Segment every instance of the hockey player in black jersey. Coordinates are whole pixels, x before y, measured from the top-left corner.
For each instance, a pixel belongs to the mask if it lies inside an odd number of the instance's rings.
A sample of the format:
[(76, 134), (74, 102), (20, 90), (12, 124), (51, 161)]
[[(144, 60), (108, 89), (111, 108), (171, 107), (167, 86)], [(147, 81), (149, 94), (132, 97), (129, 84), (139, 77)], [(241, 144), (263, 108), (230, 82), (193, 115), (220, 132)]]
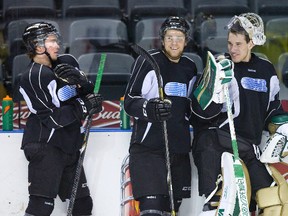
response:
[(191, 142), (188, 118), (191, 112), (189, 95), (196, 78), (197, 71), (195, 63), (183, 54), (184, 49), (188, 42), (189, 38), (190, 29), (188, 24), (184, 18), (174, 17), (170, 17), (165, 20), (160, 29), (160, 34), (162, 45), (162, 49), (149, 51), (151, 55), (157, 62), (160, 68), (164, 92), (164, 100), (160, 99), (156, 75), (150, 64), (141, 55), (137, 58), (132, 68), (132, 75), (126, 90), (124, 104), (125, 110), (129, 115), (134, 117), (134, 122), (132, 135), (130, 145), (130, 157), (129, 164), (131, 176), (133, 196), (140, 204), (141, 215), (150, 216), (170, 215), (171, 210), (170, 205), (167, 178), (167, 174), (165, 152), (165, 145), (163, 137), (163, 130), (162, 125), (163, 121), (167, 122), (168, 141), (170, 154), (172, 182), (174, 197), (175, 210), (178, 211), (181, 204), (182, 199), (190, 197), (191, 187), (191, 171), (189, 155), (191, 148)]
[[(25, 212), (25, 216), (50, 216), (54, 208), (54, 200), (58, 194), (63, 202), (70, 197), (79, 155), (79, 150), (83, 142), (82, 120), (89, 114), (100, 112), (102, 109), (102, 99), (101, 95), (93, 94), (93, 83), (89, 82), (84, 73), (80, 71), (78, 63), (74, 57), (70, 55), (59, 55), (60, 43), (60, 34), (52, 24), (44, 22), (39, 22), (28, 25), (23, 34), (23, 40), (26, 46), (31, 62), (27, 69), (23, 68), (19, 90), (25, 100), (28, 107), (31, 113), (27, 121), (24, 131), (22, 143), (22, 148), (26, 157), (29, 162), (28, 170), (29, 194), (29, 202)], [(77, 216), (92, 215), (93, 202), (88, 188), (84, 170), (82, 169), (79, 185), (73, 211), (73, 216)]]
[[(237, 197), (236, 193), (230, 193), (232, 188), (237, 189), (234, 172), (230, 169), (234, 160), (224, 161), (223, 152), (233, 153), (227, 113), (227, 104), (224, 95), (224, 85), (222, 81), (225, 76), (221, 76), (221, 62), (228, 59), (232, 61), (234, 75), (229, 84), (229, 94), (232, 107), (233, 121), (237, 140), (240, 159), (244, 162), (243, 169), (247, 168), (247, 198), (253, 203), (256, 199), (260, 214), (266, 216), (283, 216), (287, 214), (287, 195), (287, 184), (276, 185), (277, 188), (271, 187), (273, 180), (278, 183), (283, 182), (284, 176), (277, 180), (272, 172), (268, 173), (270, 165), (260, 160), (260, 145), (263, 131), (268, 131), (271, 122), (279, 127), (276, 131), (277, 136), (287, 137), (288, 133), (288, 116), (282, 109), (278, 94), (280, 89), (279, 82), (274, 67), (268, 60), (258, 57), (250, 51), (256, 45), (263, 45), (266, 39), (262, 19), (256, 13), (247, 13), (233, 17), (227, 26), (228, 32), (228, 48), (229, 54), (219, 56), (217, 65), (216, 75), (214, 80), (209, 79), (210, 85), (205, 85), (204, 77), (197, 83), (197, 87), (191, 97), (193, 102), (194, 117), (191, 121), (194, 129), (194, 138), (192, 148), (194, 160), (198, 170), (199, 178), (199, 195), (207, 198), (201, 215), (249, 215), (249, 209), (245, 212), (235, 213), (237, 206), (235, 201)], [(211, 100), (202, 100), (205, 90), (210, 86)], [(287, 143), (283, 141), (282, 146), (278, 146), (278, 159), (281, 155), (281, 151), (287, 147)], [(219, 175), (221, 174), (227, 177), (219, 181)], [(251, 186), (251, 200), (249, 194), (249, 186)], [(225, 199), (230, 202), (222, 203)], [(250, 211), (254, 210), (250, 204)], [(227, 194), (232, 195), (226, 199)], [(203, 105), (204, 101), (208, 103)]]

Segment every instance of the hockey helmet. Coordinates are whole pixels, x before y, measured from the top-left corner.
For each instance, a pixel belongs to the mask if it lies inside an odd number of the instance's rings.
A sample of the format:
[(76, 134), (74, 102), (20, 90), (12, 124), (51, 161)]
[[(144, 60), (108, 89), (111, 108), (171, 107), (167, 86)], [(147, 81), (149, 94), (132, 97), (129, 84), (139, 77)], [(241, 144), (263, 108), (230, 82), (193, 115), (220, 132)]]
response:
[(35, 50), (36, 46), (44, 46), (45, 41), (49, 35), (55, 35), (59, 41), (60, 35), (58, 31), (55, 26), (49, 23), (45, 22), (35, 22), (37, 23), (32, 23), (26, 27), (22, 36), (22, 38), (29, 53), (35, 53)]
[(254, 13), (243, 13), (238, 16), (234, 16), (229, 22), (227, 25), (227, 29), (229, 30), (237, 21), (243, 27), (248, 34), (250, 39), (252, 40), (255, 45), (263, 45), (266, 41), (266, 37), (264, 33), (264, 25), (262, 20), (260, 16)]
[(167, 30), (172, 29), (178, 30), (184, 33), (187, 41), (188, 40), (190, 39), (190, 27), (188, 23), (184, 18), (175, 16), (170, 16), (172, 17), (169, 17), (162, 23), (159, 34), (161, 38), (162, 39), (163, 39), (165, 34)]

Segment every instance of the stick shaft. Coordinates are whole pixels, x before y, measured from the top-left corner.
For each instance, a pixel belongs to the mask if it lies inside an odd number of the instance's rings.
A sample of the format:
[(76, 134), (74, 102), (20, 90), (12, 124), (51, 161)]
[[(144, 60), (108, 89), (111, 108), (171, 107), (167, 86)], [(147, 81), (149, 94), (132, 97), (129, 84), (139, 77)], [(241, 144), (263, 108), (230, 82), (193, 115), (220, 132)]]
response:
[(224, 84), (224, 92), (226, 100), (227, 109), (227, 113), (230, 131), (232, 146), (234, 157), (234, 163), (233, 165), (234, 169), (234, 173), (236, 181), (237, 189), (237, 196), (239, 201), (240, 213), (241, 216), (248, 216), (250, 215), (249, 210), (249, 206), (247, 196), (247, 191), (243, 168), (239, 158), (238, 146), (236, 136), (233, 117), (230, 99), (229, 92), (228, 84)]

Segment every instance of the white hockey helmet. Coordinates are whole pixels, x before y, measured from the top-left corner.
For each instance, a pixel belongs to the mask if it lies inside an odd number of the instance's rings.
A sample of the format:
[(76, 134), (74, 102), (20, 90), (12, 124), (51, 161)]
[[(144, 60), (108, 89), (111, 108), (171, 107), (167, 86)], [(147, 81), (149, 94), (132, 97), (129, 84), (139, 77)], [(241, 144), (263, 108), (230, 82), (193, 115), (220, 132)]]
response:
[(266, 41), (266, 37), (264, 33), (264, 25), (261, 17), (258, 15), (254, 13), (243, 13), (238, 16), (234, 16), (229, 22), (227, 25), (227, 29), (229, 30), (237, 21), (243, 27), (248, 34), (250, 39), (252, 40), (255, 45), (263, 45)]

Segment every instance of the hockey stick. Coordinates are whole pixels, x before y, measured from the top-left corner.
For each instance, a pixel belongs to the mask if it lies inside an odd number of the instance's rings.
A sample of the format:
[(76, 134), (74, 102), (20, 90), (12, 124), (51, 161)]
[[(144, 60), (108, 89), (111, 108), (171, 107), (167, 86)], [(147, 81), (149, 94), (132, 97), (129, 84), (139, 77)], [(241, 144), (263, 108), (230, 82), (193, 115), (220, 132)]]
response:
[[(163, 136), (165, 144), (166, 159), (167, 177), (167, 182), (168, 186), (169, 194), (171, 209), (171, 216), (176, 216), (175, 207), (174, 209), (173, 189), (172, 182), (171, 169), (168, 140), (167, 127), (167, 122), (165, 121), (164, 120), (162, 125), (163, 131)], [(132, 44), (132, 49), (138, 54), (142, 56), (146, 61), (150, 63), (155, 72), (155, 74), (157, 78), (158, 86), (159, 96), (161, 100), (164, 100), (163, 87), (163, 85), (161, 79), (161, 75), (159, 66), (154, 58), (144, 49), (135, 43), (133, 46)]]
[[(224, 92), (226, 101), (227, 109), (227, 113), (230, 131), (232, 146), (234, 157), (234, 161), (233, 165), (234, 169), (234, 173), (236, 181), (237, 191), (238, 203), (240, 210), (240, 214), (238, 215), (245, 216), (250, 216), (249, 209), (249, 205), (246, 192), (247, 191), (244, 173), (242, 165), (240, 161), (236, 136), (235, 130), (231, 105), (229, 93), (229, 88), (227, 83), (225, 84), (224, 85)], [(222, 215), (222, 214), (219, 210), (218, 212), (218, 216)]]
[[(93, 114), (89, 114), (85, 119), (84, 123), (82, 124), (86, 127), (84, 127), (84, 132), (85, 132), (82, 146), (80, 150), (80, 155), (78, 161), (78, 163), (76, 169), (75, 176), (71, 192), (71, 194), (67, 211), (67, 216), (72, 216), (72, 212), (73, 210), (77, 192), (78, 187), (81, 173), (83, 165), (84, 157), (86, 152), (90, 130), (92, 122), (92, 118)], [(99, 65), (96, 79), (94, 89), (94, 93), (98, 93), (99, 91), (103, 73), (105, 63), (106, 59), (106, 54), (101, 54), (100, 62)]]

